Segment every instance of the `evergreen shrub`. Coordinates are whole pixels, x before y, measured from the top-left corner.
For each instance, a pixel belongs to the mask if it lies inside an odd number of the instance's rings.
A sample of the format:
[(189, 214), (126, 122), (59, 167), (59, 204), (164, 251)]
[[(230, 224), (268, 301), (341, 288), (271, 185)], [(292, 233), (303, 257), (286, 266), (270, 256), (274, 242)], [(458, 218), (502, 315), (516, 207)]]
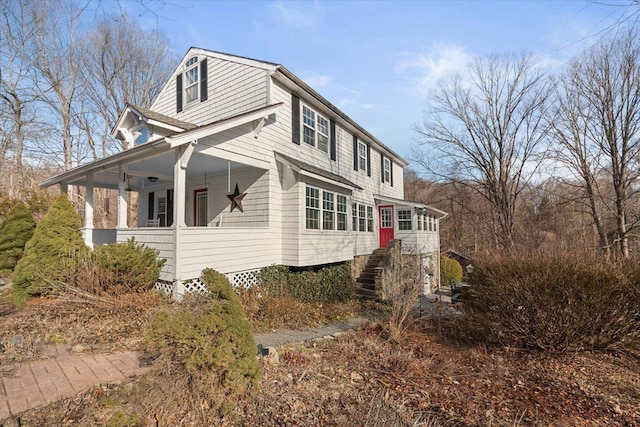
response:
[(458, 261), (444, 256), (440, 256), (440, 280), (441, 286), (448, 286), (452, 283), (455, 284), (459, 284), (462, 280), (463, 275), (462, 268)]
[(66, 194), (61, 194), (55, 201), (36, 228), (31, 239), (26, 244), (23, 256), (17, 264), (14, 272), (12, 292), (17, 293), (13, 296), (21, 297), (45, 293), (52, 283), (66, 280), (69, 273), (69, 261), (83, 256), (87, 253), (88, 249), (84, 243), (80, 230), (80, 219), (68, 198)]
[(637, 262), (620, 262), (608, 263), (600, 260), (560, 254), (533, 256), (516, 255), (504, 256), (478, 262), (470, 276), (469, 301), (464, 303), (465, 321), (459, 323), (468, 326), (467, 335), (482, 341), (529, 349), (558, 351), (603, 350), (622, 345), (631, 344), (638, 345), (640, 338), (640, 267)]
[(17, 263), (22, 257), (26, 243), (31, 239), (36, 225), (30, 210), (24, 204), (19, 203), (10, 212), (0, 227), (0, 276), (5, 276), (13, 272)]
[(154, 316), (152, 328), (145, 342), (145, 350), (150, 357), (157, 360), (156, 364), (178, 389), (183, 386), (201, 403), (206, 401), (206, 407), (224, 413), (230, 409), (236, 399), (253, 393), (258, 389), (261, 372), (257, 359), (257, 347), (251, 331), (251, 325), (246, 319), (240, 300), (226, 277), (211, 269), (203, 271), (201, 278), (210, 293), (204, 295), (194, 294), (185, 294), (182, 303), (173, 305), (173, 312), (167, 309)]
[(355, 289), (349, 266), (345, 264), (322, 268), (316, 272), (309, 271), (295, 272), (290, 271), (286, 266), (277, 265), (263, 268), (258, 274), (258, 286), (261, 292), (270, 297), (291, 297), (302, 302), (338, 303), (347, 301), (355, 296)]

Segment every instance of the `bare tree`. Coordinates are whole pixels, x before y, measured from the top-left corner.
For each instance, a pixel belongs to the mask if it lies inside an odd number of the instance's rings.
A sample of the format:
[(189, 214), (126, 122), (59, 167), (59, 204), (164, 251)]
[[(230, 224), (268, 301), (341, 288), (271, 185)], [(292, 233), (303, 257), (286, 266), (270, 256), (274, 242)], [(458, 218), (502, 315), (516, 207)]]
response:
[(542, 118), (551, 94), (551, 85), (545, 73), (536, 65), (535, 58), (529, 55), (495, 55), (474, 60), (467, 75), (457, 75), (447, 81), (441, 82), (433, 97), (431, 110), (425, 115), (422, 125), (415, 127), (421, 145), (415, 151), (414, 160), (438, 177), (467, 186), (482, 195), (488, 202), (492, 210), (496, 242), (505, 248), (514, 244), (514, 224), (516, 204), (525, 185), (536, 170), (547, 131), (546, 125)]
[[(609, 203), (615, 218), (616, 226), (615, 241), (619, 254), (625, 257), (629, 256), (628, 235), (637, 224), (637, 220), (631, 220), (630, 203), (638, 194), (637, 186), (640, 171), (640, 35), (634, 30), (626, 30), (619, 33), (616, 37), (600, 42), (571, 63), (568, 80), (565, 84), (567, 92), (576, 105), (571, 105), (577, 123), (573, 126), (580, 126), (579, 135), (572, 135), (574, 151), (577, 144), (585, 150), (596, 150), (596, 157), (584, 159), (588, 164), (582, 165), (580, 175), (586, 175), (603, 172), (609, 176), (612, 197), (608, 200), (606, 191), (602, 200)], [(566, 143), (566, 152), (575, 157)], [(583, 182), (592, 180), (583, 176)], [(578, 136), (585, 142), (575, 141)]]

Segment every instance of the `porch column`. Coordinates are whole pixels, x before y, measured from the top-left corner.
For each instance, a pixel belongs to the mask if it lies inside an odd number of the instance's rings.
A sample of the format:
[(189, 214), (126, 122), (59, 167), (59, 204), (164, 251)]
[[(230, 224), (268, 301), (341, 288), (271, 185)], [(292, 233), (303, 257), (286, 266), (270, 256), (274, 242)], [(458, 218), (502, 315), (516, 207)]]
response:
[(85, 243), (88, 247), (93, 248), (93, 240), (94, 218), (93, 204), (94, 182), (94, 176), (92, 172), (87, 175), (86, 189), (85, 202), (85, 211), (84, 234)]
[(119, 170), (118, 197), (118, 211), (117, 228), (128, 228), (128, 223), (127, 219), (128, 213), (128, 195), (126, 190), (127, 186), (127, 177), (128, 167), (120, 165), (118, 170)]
[(181, 233), (182, 229), (186, 228), (185, 214), (186, 208), (186, 174), (188, 163), (193, 152), (197, 141), (194, 141), (187, 145), (180, 146), (175, 149), (174, 174), (174, 252), (174, 280), (173, 299), (180, 300), (185, 291), (182, 281), (183, 281), (180, 255), (181, 253)]

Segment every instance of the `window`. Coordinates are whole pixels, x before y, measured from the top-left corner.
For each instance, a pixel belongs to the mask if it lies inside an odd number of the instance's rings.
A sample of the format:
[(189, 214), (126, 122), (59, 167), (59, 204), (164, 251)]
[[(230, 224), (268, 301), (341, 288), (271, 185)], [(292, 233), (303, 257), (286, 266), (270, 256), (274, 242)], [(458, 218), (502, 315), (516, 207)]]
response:
[(386, 158), (384, 158), (383, 165), (384, 165), (383, 176), (383, 182), (390, 182), (391, 180), (391, 163), (390, 159)]
[(361, 141), (358, 141), (358, 162), (359, 170), (367, 171), (367, 147), (365, 143)]
[(334, 230), (335, 215), (334, 198), (334, 193), (323, 191), (323, 210), (322, 214), (323, 220), (322, 226), (323, 230)]
[(188, 104), (198, 99), (199, 97), (198, 82), (199, 84), (198, 71), (198, 57), (192, 57), (186, 62), (185, 66), (186, 68), (184, 73), (185, 83), (185, 87), (184, 91), (185, 95), (185, 104)]
[(417, 223), (418, 231), (422, 231), (423, 229), (423, 216), (422, 214), (418, 214), (418, 218)]
[(167, 197), (157, 197), (157, 207), (156, 212), (157, 210), (158, 227), (167, 227)]
[(347, 231), (347, 197), (343, 195), (336, 195), (337, 215), (337, 230), (343, 231)]
[(327, 154), (329, 150), (329, 121), (313, 110), (305, 105), (303, 105), (303, 139), (305, 143), (316, 147)]
[(356, 203), (352, 203), (352, 230), (354, 231), (358, 231), (358, 210), (357, 208), (358, 204)]
[(412, 218), (411, 210), (398, 210), (398, 229), (401, 230), (411, 230), (412, 228)]
[(199, 190), (195, 190), (194, 195), (195, 202), (194, 211), (194, 226), (207, 226), (208, 222), (207, 213), (208, 198), (208, 194), (206, 189)]
[(320, 229), (320, 223), (319, 219), (320, 215), (319, 190), (315, 188), (311, 187), (306, 187), (306, 229)]
[(365, 205), (360, 204), (359, 206), (358, 204), (359, 222), (359, 231), (363, 232), (366, 231), (366, 216)]
[(368, 206), (366, 207), (367, 211), (367, 231), (369, 232), (373, 232), (373, 208), (372, 206)]

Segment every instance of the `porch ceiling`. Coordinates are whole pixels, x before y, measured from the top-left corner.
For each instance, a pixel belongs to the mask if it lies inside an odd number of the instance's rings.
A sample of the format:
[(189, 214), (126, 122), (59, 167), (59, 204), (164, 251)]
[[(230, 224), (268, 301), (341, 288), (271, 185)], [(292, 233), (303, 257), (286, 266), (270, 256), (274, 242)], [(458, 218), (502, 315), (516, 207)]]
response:
[[(128, 187), (133, 191), (139, 191), (149, 186), (173, 182), (174, 150), (128, 163)], [(189, 162), (187, 172), (187, 179), (227, 172), (229, 167), (229, 160), (202, 154), (194, 154)], [(94, 188), (100, 188), (117, 189), (120, 177), (118, 173), (118, 165), (117, 165), (94, 172)], [(87, 180), (84, 174), (68, 182), (72, 185), (86, 186)], [(231, 162), (231, 171), (251, 166), (236, 162)], [(153, 181), (148, 178), (152, 177), (159, 178)]]

